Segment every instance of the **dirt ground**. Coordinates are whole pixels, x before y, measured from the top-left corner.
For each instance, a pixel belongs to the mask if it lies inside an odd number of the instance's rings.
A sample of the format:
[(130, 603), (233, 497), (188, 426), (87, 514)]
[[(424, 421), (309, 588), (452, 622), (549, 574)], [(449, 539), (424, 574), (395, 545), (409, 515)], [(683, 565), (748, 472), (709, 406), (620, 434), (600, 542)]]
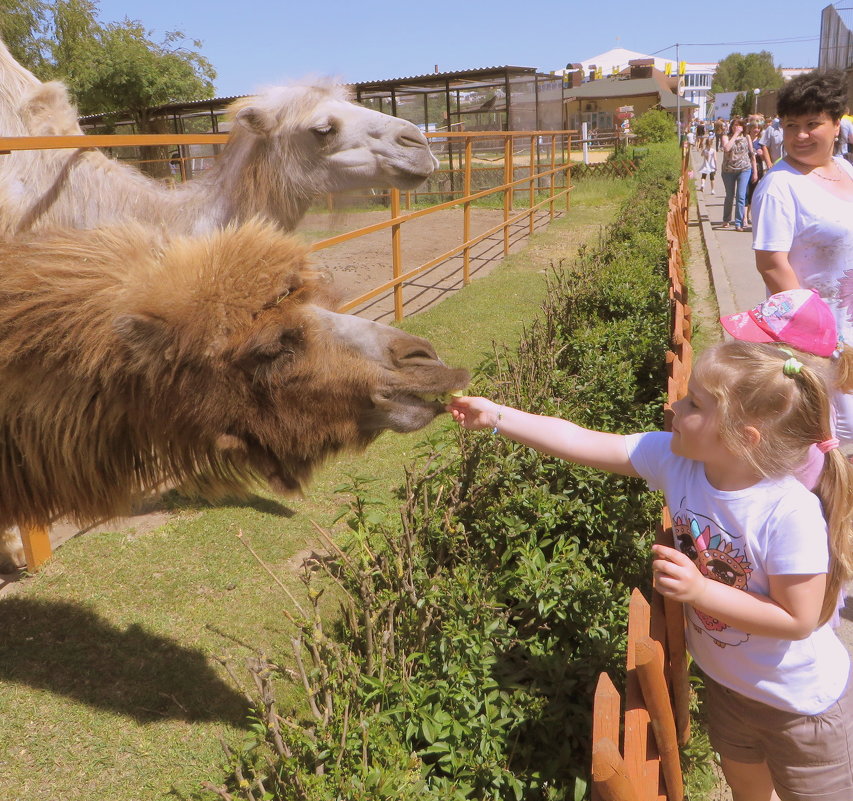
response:
[[(311, 257), (312, 263), (330, 274), (343, 304), (393, 279), (391, 229), (387, 228), (314, 252)], [(434, 212), (403, 224), (400, 230), (403, 273), (421, 267), (460, 246), (463, 241), (463, 213), (461, 207)], [(404, 317), (424, 310), (463, 286), (462, 273), (463, 256), (459, 254), (448, 258), (406, 282), (403, 291)], [(389, 210), (349, 212), (344, 209), (337, 212), (307, 215), (297, 231), (312, 242), (386, 221), (391, 217)], [(473, 280), (487, 275), (504, 256), (503, 232), (497, 231), (470, 248), (469, 274)], [(394, 321), (393, 291), (389, 289), (352, 309), (353, 313), (386, 323)], [(471, 237), (475, 237), (503, 224), (503, 210), (471, 208)], [(510, 253), (523, 247), (529, 232), (529, 214), (510, 227)], [(534, 214), (534, 229), (548, 224), (548, 212), (539, 211)]]

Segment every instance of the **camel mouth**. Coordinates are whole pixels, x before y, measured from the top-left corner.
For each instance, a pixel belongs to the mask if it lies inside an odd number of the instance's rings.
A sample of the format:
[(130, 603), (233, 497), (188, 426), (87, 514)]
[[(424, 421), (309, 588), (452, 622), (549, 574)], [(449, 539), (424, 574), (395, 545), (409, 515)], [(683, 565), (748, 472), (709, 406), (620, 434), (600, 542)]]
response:
[(393, 176), (394, 186), (399, 189), (412, 189), (416, 188), (429, 178), (432, 173), (432, 171), (424, 173), (396, 168), (396, 174)]
[(448, 404), (456, 397), (461, 397), (464, 393), (464, 387), (454, 387), (441, 390), (433, 388), (429, 389), (421, 389), (397, 387), (393, 388), (387, 388), (376, 393), (372, 399), (374, 405), (378, 408), (404, 407), (433, 409), (438, 413), (443, 412)]
[(462, 389), (458, 389), (442, 393), (413, 393), (419, 398), (429, 403), (438, 403), (443, 408), (452, 402), (455, 397), (462, 397), (464, 393)]

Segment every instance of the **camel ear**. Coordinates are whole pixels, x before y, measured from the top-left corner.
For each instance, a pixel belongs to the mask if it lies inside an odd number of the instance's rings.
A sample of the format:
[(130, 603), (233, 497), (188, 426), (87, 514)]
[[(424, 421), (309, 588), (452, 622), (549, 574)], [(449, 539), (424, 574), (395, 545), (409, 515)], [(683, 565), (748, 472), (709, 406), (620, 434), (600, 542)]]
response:
[(116, 334), (125, 342), (136, 357), (141, 358), (150, 358), (150, 354), (155, 353), (159, 354), (160, 358), (171, 359), (173, 352), (171, 338), (168, 328), (164, 320), (153, 315), (145, 314), (125, 314), (117, 317), (113, 324)]
[(270, 113), (263, 109), (253, 106), (248, 106), (239, 110), (235, 118), (236, 122), (249, 130), (256, 135), (263, 136), (267, 135), (273, 130), (275, 123), (274, 117)]

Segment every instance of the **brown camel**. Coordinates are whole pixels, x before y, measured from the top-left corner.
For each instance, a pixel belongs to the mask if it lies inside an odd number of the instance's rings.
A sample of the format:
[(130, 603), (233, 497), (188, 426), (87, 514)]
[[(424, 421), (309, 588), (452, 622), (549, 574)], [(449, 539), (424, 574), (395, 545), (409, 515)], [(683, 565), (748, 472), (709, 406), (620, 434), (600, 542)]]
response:
[(468, 372), (443, 365), (428, 341), (375, 322), (336, 312), (327, 281), (306, 266), (304, 246), (269, 223), (253, 221), (195, 237), (170, 237), (136, 224), (0, 243), (0, 527), (43, 525), (66, 515), (81, 524), (127, 513), (133, 500), (149, 487), (166, 483), (189, 487), (207, 499), (245, 493), (259, 479), (278, 492), (298, 492), (317, 464), (344, 449), (364, 449), (383, 429), (404, 432), (422, 428), (444, 409), (439, 395), (466, 386)]
[[(194, 179), (172, 188), (92, 149), (20, 151), (0, 156), (0, 237), (57, 227), (92, 228), (133, 219), (157, 225), (172, 233), (200, 233), (263, 216), (286, 230), (293, 230), (318, 194), (374, 187), (415, 188), (439, 165), (423, 135), (415, 124), (350, 103), (343, 87), (327, 83), (269, 88), (255, 96), (238, 100), (231, 108), (233, 123), (229, 139), (213, 166)], [(82, 134), (64, 85), (56, 82), (42, 83), (15, 61), (0, 41), (0, 136)]]

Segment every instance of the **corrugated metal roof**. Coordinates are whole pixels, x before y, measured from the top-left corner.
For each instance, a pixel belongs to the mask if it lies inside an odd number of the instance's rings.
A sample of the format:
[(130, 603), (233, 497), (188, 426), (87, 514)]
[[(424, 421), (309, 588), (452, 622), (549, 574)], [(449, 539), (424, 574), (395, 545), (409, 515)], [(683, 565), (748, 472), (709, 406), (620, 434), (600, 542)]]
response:
[(356, 82), (351, 85), (381, 84), (386, 83), (423, 81), (427, 79), (445, 79), (455, 77), (469, 77), (486, 74), (503, 73), (508, 71), (527, 74), (537, 72), (537, 68), (517, 66), (504, 65), (500, 66), (483, 67), (460, 70), (428, 73), (411, 76), (404, 76), (395, 78)]
[[(503, 83), (507, 77), (535, 77), (561, 80), (560, 76), (540, 72), (534, 67), (504, 65), (500, 66), (475, 68), (465, 70), (441, 72), (372, 81), (349, 83), (345, 85), (364, 99), (365, 94), (392, 90), (423, 91), (443, 89), (449, 82), (453, 89), (472, 88)], [(166, 114), (173, 112), (197, 109), (223, 109), (236, 100), (250, 95), (231, 96), (181, 102), (177, 101), (153, 107), (152, 111)], [(101, 113), (80, 117), (81, 122), (92, 122), (103, 118), (106, 114)]]
[[(191, 110), (195, 108), (222, 108), (226, 107), (236, 100), (248, 95), (236, 95), (199, 100), (183, 101), (175, 101), (150, 108), (156, 112), (163, 112), (167, 113), (171, 111), (184, 110)], [(92, 114), (79, 117), (79, 121), (88, 121), (100, 119), (113, 113), (106, 113)], [(120, 114), (127, 112), (116, 112)]]
[(349, 85), (362, 96), (366, 93), (392, 90), (423, 91), (445, 89), (449, 84), (453, 89), (474, 88), (499, 85), (509, 78), (525, 77), (530, 78), (537, 77), (561, 80), (561, 77), (540, 72), (534, 67), (525, 67), (507, 65), (454, 71), (428, 73), (420, 75), (372, 81), (360, 81)]

